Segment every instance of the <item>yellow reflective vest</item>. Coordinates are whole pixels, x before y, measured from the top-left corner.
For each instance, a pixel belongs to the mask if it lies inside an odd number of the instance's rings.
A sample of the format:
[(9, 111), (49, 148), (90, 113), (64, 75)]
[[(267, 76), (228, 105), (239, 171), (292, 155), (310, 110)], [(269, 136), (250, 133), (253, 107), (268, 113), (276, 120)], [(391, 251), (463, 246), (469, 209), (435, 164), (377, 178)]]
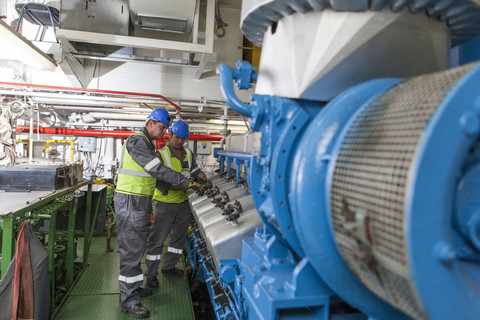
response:
[[(181, 161), (176, 157), (172, 157), (171, 151), (169, 147), (170, 146), (166, 146), (158, 151), (163, 159), (163, 164), (168, 167), (177, 172), (182, 173), (186, 176), (190, 176), (190, 171), (192, 167), (192, 152), (190, 149), (183, 147), (185, 151), (185, 158)], [(187, 195), (185, 190), (169, 190), (167, 195), (163, 195), (161, 191), (156, 188), (152, 199), (162, 202), (169, 203), (182, 203), (188, 199)], [(183, 168), (182, 163), (183, 162), (188, 162), (188, 168)]]
[(131, 137), (135, 135), (141, 135), (148, 139), (143, 132), (138, 131), (129, 136), (123, 147), (121, 160), (116, 189), (116, 192), (134, 195), (151, 197), (154, 194), (156, 182), (156, 177), (151, 175), (141, 166), (136, 163), (130, 155), (126, 147)]

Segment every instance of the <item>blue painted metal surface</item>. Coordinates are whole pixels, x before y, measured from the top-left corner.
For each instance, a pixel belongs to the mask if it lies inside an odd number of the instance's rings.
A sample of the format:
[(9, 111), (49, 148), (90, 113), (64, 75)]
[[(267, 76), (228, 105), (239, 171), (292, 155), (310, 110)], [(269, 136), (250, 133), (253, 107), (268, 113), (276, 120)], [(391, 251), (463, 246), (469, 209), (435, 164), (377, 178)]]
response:
[[(226, 160), (232, 162), (236, 165), (236, 180), (240, 182), (242, 180), (241, 175), (240, 166), (243, 165), (247, 168), (249, 168), (252, 162), (253, 155), (249, 153), (241, 152), (224, 151), (223, 149), (217, 151), (214, 155), (215, 158), (218, 158), (221, 163), (221, 168), (223, 168), (223, 163), (224, 159), (228, 159)], [(220, 171), (223, 172), (223, 170)], [(230, 176), (230, 171), (229, 174)]]
[[(467, 166), (457, 188), (456, 201), (456, 205), (454, 225), (461, 238), (459, 241), (462, 246), (473, 246), (480, 251), (478, 226), (480, 207), (480, 200), (477, 196), (480, 192), (480, 184), (476, 183), (480, 180), (480, 166), (477, 159), (477, 163)], [(461, 246), (457, 245), (457, 250), (465, 250)], [(474, 252), (473, 248), (468, 248), (468, 251)], [(478, 144), (474, 147), (478, 149)], [(468, 255), (473, 257), (475, 255)]]
[(246, 89), (250, 87), (250, 82), (255, 81), (258, 74), (251, 69), (251, 64), (249, 68), (247, 63), (240, 61), (236, 64), (239, 69), (234, 69), (224, 64), (219, 65), (216, 70), (217, 74), (221, 74), (221, 85), (222, 93), (225, 98), (227, 103), (235, 112), (250, 117), (258, 117), (258, 109), (244, 103), (236, 96), (232, 81), (233, 79), (239, 88)]
[(400, 81), (398, 79), (384, 79), (367, 82), (352, 88), (331, 101), (317, 116), (304, 134), (302, 142), (293, 150), (295, 157), (292, 166), (289, 197), (292, 208), (295, 229), (300, 239), (301, 244), (314, 267), (324, 280), (340, 297), (368, 315), (381, 319), (407, 319), (407, 317), (370, 292), (353, 274), (342, 259), (336, 245), (331, 226), (328, 204), (328, 184), (332, 173), (328, 171), (330, 162), (337, 152), (335, 144), (346, 126), (362, 108), (373, 98)]
[(253, 156), (251, 153), (241, 152), (235, 151), (231, 151), (219, 150), (218, 152), (218, 156), (222, 156), (229, 157), (240, 160), (245, 161), (251, 161)]
[(245, 311), (249, 319), (278, 319), (293, 314), (297, 319), (304, 318), (311, 318), (329, 320), (329, 305), (333, 293), (315, 272), (307, 259), (297, 260), (292, 252), (270, 234), (266, 233), (265, 230), (258, 230), (254, 238), (244, 239), (242, 245), (243, 251), (242, 260), (239, 266), (242, 275), (237, 277), (237, 285), (241, 286), (243, 297), (245, 297)]
[[(291, 295), (286, 301), (283, 291), (297, 274), (286, 266), (280, 274), (274, 267), (280, 259), (294, 270), (308, 264), (306, 291), (321, 288), (315, 293), (321, 304), (316, 315), (322, 317), (329, 313), (328, 306), (334, 293), (369, 316), (378, 319), (410, 319), (408, 317), (369, 291), (346, 265), (336, 245), (329, 208), (330, 204), (330, 185), (332, 180), (335, 160), (348, 130), (356, 116), (376, 97), (398, 83), (400, 79), (380, 79), (364, 83), (348, 90), (324, 106), (319, 103), (256, 95), (252, 96), (250, 105), (245, 104), (236, 111), (249, 116), (254, 129), (262, 132), (260, 153), (248, 160), (227, 152), (220, 152), (220, 161), (231, 159), (238, 165), (245, 161), (251, 161), (248, 178), (256, 206), (265, 224), (263, 232), (257, 232), (255, 239), (244, 239), (242, 261), (226, 262), (222, 267), (222, 284), (230, 288), (237, 298), (243, 296), (245, 300), (238, 299), (235, 305), (242, 310), (240, 314), (250, 319), (262, 318), (271, 319), (279, 316), (279, 303), (284, 306), (292, 302), (291, 308), (309, 305), (301, 298)], [(429, 317), (433, 319), (475, 319), (480, 312), (479, 298), (480, 260), (480, 203), (478, 199), (480, 172), (480, 95), (477, 90), (480, 79), (480, 67), (476, 67), (460, 80), (450, 91), (429, 121), (416, 158), (417, 164), (412, 173), (406, 207), (407, 225), (408, 259), (416, 289)], [(219, 68), (223, 83), (232, 81), (234, 73), (225, 68)], [(227, 94), (234, 95), (234, 90), (224, 90)], [(437, 290), (439, 278), (443, 289)], [(236, 101), (230, 97), (225, 100)]]
[[(195, 281), (206, 283), (217, 319), (274, 319), (294, 314), (297, 319), (304, 318), (329, 319), (330, 304), (333, 294), (317, 274), (307, 259), (298, 261), (290, 250), (263, 229), (258, 229), (254, 238), (243, 239), (243, 252), (242, 261), (234, 260), (221, 260), (218, 272), (213, 265), (208, 251), (202, 238), (197, 230), (193, 230), (187, 243), (190, 263), (194, 266), (192, 272)], [(358, 319), (350, 317), (348, 319)]]
[[(250, 121), (252, 130), (262, 132), (260, 155), (253, 158), (250, 166), (248, 182), (252, 189), (255, 204), (261, 216), (269, 231), (279, 240), (291, 247), (299, 258), (304, 255), (293, 226), (287, 195), (289, 163), (293, 156), (292, 149), (308, 123), (323, 107), (322, 103), (305, 101), (297, 102), (287, 99), (258, 95), (253, 95), (251, 104), (238, 108), (234, 105), (234, 110), (250, 117)], [(221, 77), (222, 85), (228, 83), (228, 89), (223, 89), (227, 101), (237, 101), (236, 97), (232, 87), (235, 72), (227, 66), (221, 64), (217, 69)], [(247, 110), (257, 110), (254, 112), (247, 112)]]
[[(433, 319), (476, 319), (480, 313), (480, 284), (479, 251), (475, 248), (475, 244), (462, 239), (457, 231), (460, 224), (460, 231), (468, 222), (476, 223), (475, 211), (465, 205), (465, 194), (477, 190), (472, 185), (472, 177), (478, 183), (475, 161), (478, 164), (479, 158), (472, 155), (478, 154), (478, 139), (480, 132), (480, 95), (477, 90), (480, 79), (480, 66), (477, 66), (455, 84), (438, 108), (425, 129), (424, 142), (418, 151), (418, 163), (412, 175), (415, 179), (410, 182), (411, 195), (406, 209), (410, 216), (406, 226), (409, 231), (408, 252), (412, 270), (412, 277), (429, 317)], [(456, 200), (460, 219), (454, 227), (454, 213)], [(471, 204), (475, 208), (478, 195), (470, 195), (466, 196), (475, 199)], [(440, 278), (442, 290), (437, 290)], [(469, 248), (470, 256), (464, 253)]]
[(232, 174), (231, 173), (231, 165), (233, 161), (234, 158), (229, 156), (227, 156), (226, 155), (225, 160), (227, 164), (227, 173), (230, 178)]
[[(348, 297), (353, 296), (361, 298), (355, 307), (361, 307), (371, 315), (385, 315), (401, 319), (406, 317), (374, 295), (359, 282), (348, 269), (340, 257), (335, 245), (326, 212), (319, 212), (320, 193), (313, 194), (323, 184), (317, 179), (326, 173), (318, 175), (313, 170), (320, 162), (314, 150), (322, 150), (329, 138), (332, 144), (337, 136), (331, 134), (334, 127), (339, 135), (345, 123), (365, 102), (399, 81), (395, 79), (376, 81), (356, 87), (333, 101), (328, 115), (321, 111), (324, 104), (316, 102), (299, 101), (258, 95), (253, 95), (251, 104), (262, 114), (260, 120), (253, 115), (249, 118), (255, 125), (255, 130), (262, 131), (261, 149), (259, 155), (253, 159), (249, 174), (249, 181), (257, 208), (269, 232), (278, 243), (286, 248), (292, 249), (297, 259), (305, 257), (304, 248), (312, 250), (312, 265), (318, 271), (322, 264), (330, 266), (328, 273), (333, 273), (329, 283), (342, 288), (338, 290)], [(304, 150), (309, 159), (298, 162), (299, 146), (305, 146), (301, 139), (314, 140), (315, 144), (307, 145)], [(257, 252), (250, 246), (245, 247), (247, 257), (243, 258), (241, 265), (248, 264), (248, 255)], [(297, 199), (309, 208), (299, 209)], [(331, 128), (319, 126), (319, 119), (326, 119), (323, 123)], [(231, 72), (221, 74), (223, 83), (225, 77), (231, 77)], [(331, 272), (340, 269), (350, 275), (345, 278), (343, 273)], [(248, 282), (246, 286), (252, 289), (256, 284)], [(297, 168), (305, 168), (305, 172), (296, 172)], [(299, 198), (288, 197), (289, 193), (294, 194)], [(315, 184), (315, 189), (304, 188)], [(298, 225), (292, 218), (302, 221)], [(337, 258), (332, 262), (333, 251)], [(304, 238), (302, 243), (298, 240), (298, 236)], [(309, 124), (315, 117), (315, 123)], [(317, 129), (311, 133), (311, 127)], [(329, 155), (322, 155), (327, 159)], [(321, 254), (328, 251), (327, 255)], [(229, 94), (235, 94), (232, 90)], [(256, 303), (250, 299), (250, 303)], [(339, 115), (338, 110), (342, 110)]]
[(463, 44), (459, 46), (459, 65), (463, 65), (464, 64), (469, 63), (480, 60), (480, 36), (476, 36)]
[[(323, 104), (316, 102), (299, 101), (265, 96), (253, 95), (251, 104), (260, 111), (255, 114), (262, 114), (260, 119), (251, 116), (250, 120), (255, 123), (255, 128), (262, 132), (262, 145), (259, 155), (253, 158), (249, 173), (249, 181), (257, 208), (268, 231), (268, 235), (264, 234), (263, 237), (268, 237), (278, 247), (285, 248), (292, 257), (292, 268), (296, 266), (293, 260), (304, 261), (309, 261), (301, 258), (305, 256), (297, 236), (299, 232), (292, 220), (292, 214), (288, 200), (288, 191), (290, 184), (292, 166), (297, 146), (302, 136), (309, 124), (322, 108)], [(261, 236), (257, 235), (256, 240), (244, 240), (244, 256), (240, 265), (242, 269), (241, 274), (249, 279), (263, 278), (268, 273), (270, 278), (273, 273), (267, 266), (273, 263), (266, 252), (265, 245), (259, 245)], [(245, 294), (249, 305), (254, 305), (259, 317), (262, 313), (266, 319), (275, 318), (273, 305), (285, 298), (266, 296), (260, 299), (251, 297), (249, 293), (254, 288), (262, 288), (263, 284), (259, 284), (252, 280), (248, 280), (245, 284)], [(331, 295), (330, 290), (319, 277), (317, 282), (311, 276), (308, 286), (312, 291), (314, 287), (324, 288), (317, 293), (327, 299)], [(235, 153), (220, 150), (219, 155), (225, 158), (235, 157)], [(380, 84), (375, 86), (376, 90), (384, 89), (396, 81), (389, 81), (388, 85)], [(362, 87), (358, 92), (364, 92), (364, 97), (370, 98), (373, 90), (367, 91)], [(328, 307), (322, 305), (320, 313), (328, 315)], [(372, 296), (363, 286), (362, 295)], [(303, 302), (297, 298), (296, 307), (301, 307)], [(279, 278), (292, 277), (288, 271)], [(250, 259), (256, 262), (256, 267), (250, 267)], [(231, 77), (231, 72), (221, 74), (222, 77)], [(373, 296), (377, 303), (385, 305), (377, 298)], [(265, 254), (265, 262), (259, 266)], [(387, 304), (383, 309), (392, 309)], [(313, 270), (310, 261), (308, 267)], [(264, 289), (265, 292), (276, 289)], [(264, 310), (257, 310), (257, 308), (267, 308)], [(397, 315), (396, 311), (389, 314)], [(319, 218), (314, 217), (312, 222)], [(319, 138), (318, 131), (315, 136)], [(317, 214), (315, 209), (312, 214)]]
[[(244, 319), (243, 312), (241, 305), (235, 300), (233, 296), (227, 293), (230, 284), (224, 280), (226, 272), (220, 273), (220, 277), (214, 266), (211, 256), (206, 247), (205, 242), (196, 229), (189, 236), (189, 241), (187, 241), (188, 256), (192, 270), (192, 287), (194, 288), (198, 285), (195, 283), (205, 283), (210, 296), (213, 308), (217, 319), (239, 320)], [(234, 261), (227, 261), (232, 264), (231, 269), (235, 270), (236, 266)], [(227, 281), (229, 279), (227, 274)], [(230, 276), (236, 276), (230, 274)]]
[(299, 256), (303, 258), (304, 254), (293, 226), (291, 209), (288, 200), (288, 191), (290, 163), (294, 155), (293, 149), (308, 124), (324, 105), (317, 102), (296, 102), (286, 99), (255, 95), (251, 99), (261, 109), (264, 116), (261, 121), (257, 121), (257, 129), (262, 132), (260, 154), (253, 159), (249, 173), (249, 181), (256, 206), (264, 222), (271, 233), (275, 235), (277, 239), (287, 244)]
[(219, 158), (220, 166), (220, 171), (221, 173), (225, 172), (225, 168), (224, 164), (225, 156), (219, 155), (218, 160)]

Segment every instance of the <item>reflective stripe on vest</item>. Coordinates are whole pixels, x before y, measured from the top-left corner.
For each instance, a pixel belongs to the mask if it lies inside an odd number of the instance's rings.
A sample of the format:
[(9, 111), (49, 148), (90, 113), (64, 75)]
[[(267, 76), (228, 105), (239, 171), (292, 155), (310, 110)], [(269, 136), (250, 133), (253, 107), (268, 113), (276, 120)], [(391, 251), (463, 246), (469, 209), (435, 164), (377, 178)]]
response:
[(155, 190), (156, 178), (148, 173), (147, 170), (152, 168), (157, 164), (161, 161), (156, 157), (151, 161), (144, 168), (135, 162), (128, 152), (126, 147), (130, 138), (134, 135), (141, 135), (148, 140), (148, 137), (142, 132), (136, 132), (128, 138), (123, 147), (116, 189), (116, 192), (134, 195), (145, 196), (152, 196)]
[(165, 148), (163, 148), (159, 150), (163, 155), (164, 164), (171, 169), (172, 169), (172, 166), (169, 153), (168, 152)]
[[(179, 173), (183, 171), (190, 171), (192, 164), (192, 153), (190, 149), (184, 147), (185, 153), (186, 154), (185, 158), (181, 161), (177, 158), (172, 156), (170, 152), (170, 147), (166, 146), (158, 151), (159, 152), (163, 160), (164, 165)], [(181, 203), (188, 200), (185, 190), (169, 190), (167, 195), (163, 195), (160, 190), (157, 189), (156, 188), (152, 199), (162, 202), (169, 203)], [(183, 168), (182, 164), (186, 159), (188, 163), (188, 168)]]

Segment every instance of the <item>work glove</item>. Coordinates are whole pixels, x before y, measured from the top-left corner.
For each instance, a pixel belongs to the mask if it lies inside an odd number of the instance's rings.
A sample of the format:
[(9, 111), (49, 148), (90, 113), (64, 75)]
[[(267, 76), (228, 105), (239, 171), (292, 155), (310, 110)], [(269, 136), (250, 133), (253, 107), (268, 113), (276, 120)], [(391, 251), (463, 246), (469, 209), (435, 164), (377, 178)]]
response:
[(203, 196), (205, 192), (205, 188), (204, 185), (201, 184), (193, 181), (191, 181), (187, 189), (192, 189), (196, 191), (200, 196)]

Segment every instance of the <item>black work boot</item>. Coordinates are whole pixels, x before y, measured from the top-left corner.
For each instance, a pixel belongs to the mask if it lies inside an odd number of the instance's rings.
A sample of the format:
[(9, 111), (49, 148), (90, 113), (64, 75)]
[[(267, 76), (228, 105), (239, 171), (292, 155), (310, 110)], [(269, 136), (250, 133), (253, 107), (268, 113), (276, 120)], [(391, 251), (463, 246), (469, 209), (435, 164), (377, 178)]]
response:
[(140, 298), (144, 298), (152, 295), (153, 294), (153, 290), (149, 288), (145, 288), (141, 287), (138, 289), (140, 296)]
[(124, 312), (128, 313), (131, 317), (140, 319), (143, 318), (148, 318), (149, 316), (149, 310), (140, 303), (137, 304), (128, 308), (123, 306), (121, 308), (122, 312)]
[(157, 277), (153, 277), (155, 276), (151, 277), (147, 277), (147, 286), (150, 288), (157, 288), (159, 287), (159, 283)]
[(171, 274), (175, 276), (183, 276), (184, 273), (183, 270), (178, 269), (174, 267), (173, 268), (165, 269), (161, 269), (161, 272), (164, 273)]

